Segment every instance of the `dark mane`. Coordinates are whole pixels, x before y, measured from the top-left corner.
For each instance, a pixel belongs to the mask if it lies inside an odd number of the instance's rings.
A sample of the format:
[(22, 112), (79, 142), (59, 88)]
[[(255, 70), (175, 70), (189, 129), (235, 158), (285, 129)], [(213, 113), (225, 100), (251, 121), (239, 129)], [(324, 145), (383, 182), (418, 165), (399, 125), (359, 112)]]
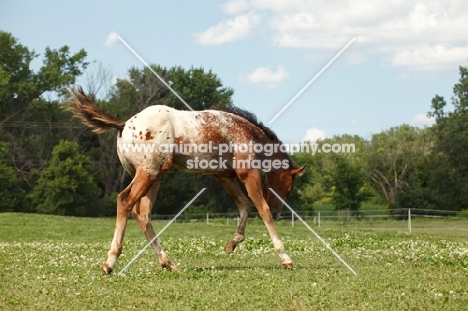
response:
[(220, 106), (215, 106), (210, 108), (210, 109), (222, 111), (234, 114), (241, 117), (245, 119), (254, 125), (260, 128), (265, 134), (265, 135), (275, 143), (281, 144), (281, 141), (273, 131), (258, 120), (255, 114), (244, 109), (232, 105), (222, 107)]

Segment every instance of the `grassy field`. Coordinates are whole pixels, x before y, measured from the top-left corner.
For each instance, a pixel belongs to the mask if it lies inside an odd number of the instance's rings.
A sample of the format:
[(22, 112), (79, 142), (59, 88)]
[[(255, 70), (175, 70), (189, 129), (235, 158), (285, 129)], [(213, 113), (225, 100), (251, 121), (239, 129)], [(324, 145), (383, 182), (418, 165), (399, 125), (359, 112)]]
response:
[[(165, 271), (159, 267), (156, 258), (149, 249), (131, 265), (124, 275), (100, 276), (100, 265), (104, 262), (113, 232), (114, 220), (4, 213), (0, 215), (0, 310), (262, 310), (466, 310), (468, 303), (468, 220), (441, 220), (413, 219), (413, 233), (408, 234), (406, 222), (400, 221), (379, 221), (323, 222), (320, 228), (313, 227), (358, 274), (354, 276), (299, 222), (292, 228), (289, 221), (278, 222), (278, 229), (296, 268), (292, 271), (282, 269), (280, 261), (274, 251), (264, 226), (259, 220), (250, 221), (247, 228), (247, 240), (230, 256), (223, 252), (224, 243), (231, 238), (235, 229), (234, 222), (214, 221), (208, 225), (204, 223), (174, 223), (161, 236), (163, 246), (175, 262), (180, 263), (180, 272)], [(123, 254), (117, 264), (115, 272), (119, 272), (146, 243), (135, 223), (131, 219), (127, 232)], [(166, 223), (156, 222), (155, 230), (161, 229)]]

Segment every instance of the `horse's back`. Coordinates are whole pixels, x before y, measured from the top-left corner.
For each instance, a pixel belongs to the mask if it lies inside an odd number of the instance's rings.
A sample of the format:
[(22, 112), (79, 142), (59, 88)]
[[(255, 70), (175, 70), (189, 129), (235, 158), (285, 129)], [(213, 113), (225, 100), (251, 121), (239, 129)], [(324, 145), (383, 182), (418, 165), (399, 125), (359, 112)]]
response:
[[(126, 123), (123, 131), (118, 139), (118, 153), (123, 166), (131, 173), (135, 170), (135, 166), (142, 165), (150, 171), (157, 171), (166, 165), (171, 166), (174, 161), (181, 168), (185, 166), (185, 161), (203, 159), (207, 160), (218, 159), (222, 154), (223, 158), (231, 158), (235, 156), (230, 149), (227, 153), (220, 154), (218, 146), (222, 145), (246, 143), (257, 140), (261, 136), (265, 136), (259, 129), (243, 118), (233, 114), (217, 110), (194, 111), (182, 111), (162, 105), (155, 105), (146, 108), (129, 119)], [(208, 145), (214, 147), (209, 151), (198, 152), (191, 145), (204, 146)], [(254, 158), (255, 154), (245, 154), (242, 156)]]

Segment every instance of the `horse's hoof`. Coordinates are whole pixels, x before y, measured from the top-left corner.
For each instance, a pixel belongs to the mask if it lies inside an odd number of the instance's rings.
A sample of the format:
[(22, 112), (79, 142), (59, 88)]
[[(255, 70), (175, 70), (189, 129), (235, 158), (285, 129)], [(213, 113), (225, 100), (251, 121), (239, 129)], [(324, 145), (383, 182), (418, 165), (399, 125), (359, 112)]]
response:
[(102, 275), (108, 275), (112, 273), (113, 269), (106, 264), (105, 264), (101, 267)]
[(173, 263), (171, 262), (169, 263), (160, 264), (162, 265), (160, 266), (164, 269), (166, 269), (172, 271), (179, 271), (179, 267)]
[(229, 254), (231, 254), (234, 250), (236, 246), (235, 242), (232, 240), (231, 240), (226, 243), (224, 248), (226, 253)]
[(159, 262), (160, 266), (164, 269), (175, 271), (179, 271), (179, 267), (171, 261), (171, 260), (167, 254), (163, 254), (159, 256)]
[(291, 263), (284, 263), (282, 264), (283, 268), (290, 270), (294, 270), (293, 264)]

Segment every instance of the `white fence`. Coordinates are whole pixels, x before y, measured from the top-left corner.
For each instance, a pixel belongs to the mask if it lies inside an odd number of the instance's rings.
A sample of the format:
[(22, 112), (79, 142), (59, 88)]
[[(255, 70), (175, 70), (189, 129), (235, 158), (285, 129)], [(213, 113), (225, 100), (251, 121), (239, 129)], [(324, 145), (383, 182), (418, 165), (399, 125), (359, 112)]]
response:
[[(437, 218), (441, 219), (459, 217), (468, 218), (468, 214), (455, 211), (419, 209), (382, 209), (378, 210), (366, 210), (354, 212), (352, 211), (296, 211), (305, 221), (318, 227), (324, 222), (332, 221), (337, 222), (364, 221), (387, 220), (399, 220), (407, 222), (410, 233), (412, 229), (411, 220), (415, 218)], [(220, 224), (224, 223), (228, 225), (239, 222), (239, 213), (212, 213), (196, 214), (186, 213), (181, 215), (176, 222), (206, 222), (207, 224), (214, 223)], [(281, 221), (289, 221), (293, 227), (297, 221), (292, 213), (288, 211), (283, 211), (280, 218)], [(172, 219), (175, 215), (152, 215), (153, 221), (166, 221)], [(260, 219), (258, 212), (251, 212), (249, 218)]]

